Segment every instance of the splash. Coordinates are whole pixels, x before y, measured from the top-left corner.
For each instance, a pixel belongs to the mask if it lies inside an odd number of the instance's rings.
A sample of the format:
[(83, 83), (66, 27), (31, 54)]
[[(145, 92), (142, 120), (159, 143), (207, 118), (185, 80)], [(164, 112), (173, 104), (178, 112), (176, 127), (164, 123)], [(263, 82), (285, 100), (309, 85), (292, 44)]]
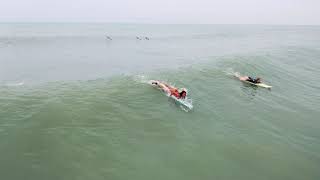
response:
[(133, 77), (133, 80), (136, 82), (146, 84), (151, 84), (149, 82), (150, 80), (144, 75), (137, 75)]
[(175, 98), (174, 99), (181, 104), (180, 107), (181, 109), (187, 112), (188, 112), (193, 109), (192, 99), (187, 97), (187, 98), (183, 100)]
[(22, 82), (10, 83), (6, 83), (5, 86), (13, 87), (22, 86), (25, 84), (23, 81)]
[(241, 75), (240, 73), (233, 70), (233, 68), (228, 68), (224, 71), (226, 74), (226, 75), (238, 77), (242, 76)]

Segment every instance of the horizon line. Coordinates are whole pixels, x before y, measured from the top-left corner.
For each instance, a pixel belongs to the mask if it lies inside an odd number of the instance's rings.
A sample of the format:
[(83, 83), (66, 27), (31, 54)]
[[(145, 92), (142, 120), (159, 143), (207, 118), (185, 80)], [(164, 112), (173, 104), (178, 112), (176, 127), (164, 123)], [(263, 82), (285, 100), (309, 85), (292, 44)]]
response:
[(30, 24), (34, 23), (35, 24), (44, 24), (48, 23), (57, 24), (63, 24), (67, 23), (74, 24), (127, 24), (146, 25), (248, 25), (267, 26), (320, 26), (320, 24), (292, 24), (268, 23), (220, 23), (160, 23), (140, 22), (122, 22), (94, 21), (0, 21), (0, 24), (26, 24), (30, 23)]

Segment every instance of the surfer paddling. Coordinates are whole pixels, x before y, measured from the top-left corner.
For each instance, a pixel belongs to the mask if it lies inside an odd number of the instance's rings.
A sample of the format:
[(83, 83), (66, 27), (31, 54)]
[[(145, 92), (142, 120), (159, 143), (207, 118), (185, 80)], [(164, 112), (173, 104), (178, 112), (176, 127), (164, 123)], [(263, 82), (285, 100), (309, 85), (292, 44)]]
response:
[(173, 96), (177, 98), (178, 99), (185, 99), (187, 94), (186, 90), (184, 89), (183, 89), (179, 92), (180, 91), (176, 88), (165, 83), (157, 81), (153, 81), (152, 84), (153, 85), (155, 85), (162, 89), (163, 91), (169, 94), (171, 95), (169, 96)]
[(237, 73), (238, 74), (233, 75), (241, 81), (244, 82), (257, 86), (270, 89), (271, 87), (272, 89), (272, 86), (265, 84), (262, 82), (261, 78), (257, 77), (258, 78), (253, 78), (249, 76), (241, 76)]
[(243, 77), (239, 77), (238, 76), (239, 80), (244, 81), (246, 81), (256, 84), (262, 83), (261, 78), (257, 77), (258, 78), (253, 78), (249, 76), (241, 76)]

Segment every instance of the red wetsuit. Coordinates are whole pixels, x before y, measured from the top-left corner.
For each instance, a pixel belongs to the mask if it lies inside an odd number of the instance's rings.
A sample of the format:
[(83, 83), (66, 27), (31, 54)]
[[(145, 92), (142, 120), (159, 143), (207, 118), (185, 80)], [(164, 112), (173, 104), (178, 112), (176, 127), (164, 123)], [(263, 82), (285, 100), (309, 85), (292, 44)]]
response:
[(170, 96), (174, 96), (179, 99), (181, 98), (179, 91), (177, 89), (170, 86), (164, 83), (163, 84), (169, 89), (170, 93)]
[(180, 99), (180, 94), (178, 90), (176, 89), (170, 89), (171, 95), (175, 96), (176, 98)]

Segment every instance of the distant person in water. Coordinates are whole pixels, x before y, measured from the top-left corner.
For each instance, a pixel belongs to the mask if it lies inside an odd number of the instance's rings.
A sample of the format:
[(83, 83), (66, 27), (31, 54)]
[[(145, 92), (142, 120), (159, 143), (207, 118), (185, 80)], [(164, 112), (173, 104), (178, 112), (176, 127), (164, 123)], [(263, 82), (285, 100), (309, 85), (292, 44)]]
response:
[(149, 38), (147, 37), (144, 38), (147, 40), (149, 40)]
[(178, 99), (185, 99), (187, 94), (186, 90), (184, 89), (181, 90), (181, 92), (176, 88), (165, 83), (157, 81), (152, 82), (153, 85), (157, 85), (160, 88), (165, 92), (169, 94), (171, 95), (169, 96), (174, 96)]
[(253, 78), (249, 76), (243, 76), (238, 78), (242, 81), (246, 81), (256, 84), (263, 82), (261, 80), (261, 78), (257, 77), (258, 78)]
[(136, 39), (140, 40), (142, 39), (137, 36), (136, 37), (136, 38)]
[(112, 38), (108, 36), (105, 37), (109, 40), (112, 40)]

